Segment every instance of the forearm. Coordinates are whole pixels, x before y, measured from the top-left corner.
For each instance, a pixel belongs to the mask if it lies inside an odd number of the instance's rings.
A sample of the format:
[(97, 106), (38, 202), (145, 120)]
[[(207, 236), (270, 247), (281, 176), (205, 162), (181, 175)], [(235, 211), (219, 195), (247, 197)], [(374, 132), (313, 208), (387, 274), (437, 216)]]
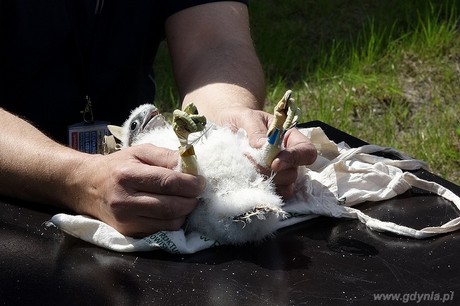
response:
[[(264, 104), (265, 92), (263, 74), (256, 57), (252, 55), (242, 55), (252, 53), (249, 51), (245, 52), (240, 49), (234, 55), (238, 54), (243, 58), (252, 58), (254, 61), (237, 61), (231, 62), (231, 58), (224, 54), (218, 55), (214, 54), (215, 57), (221, 56), (221, 58), (215, 58), (216, 63), (213, 64), (206, 55), (202, 57), (202, 61), (197, 61), (195, 68), (190, 72), (196, 75), (195, 80), (198, 84), (193, 85), (189, 84), (184, 86), (178, 85), (183, 96), (183, 106), (193, 102), (202, 113), (214, 120), (219, 121), (223, 112), (228, 111), (232, 108), (262, 109)], [(212, 80), (205, 78), (209, 78), (208, 70), (214, 69), (211, 74)]]
[[(184, 99), (192, 101), (193, 96), (198, 96), (209, 95), (211, 99), (207, 99), (209, 103), (215, 101), (215, 107), (243, 106), (255, 109), (259, 109), (263, 107), (265, 93), (264, 82), (264, 77), (261, 66), (252, 45), (248, 42), (231, 41), (224, 44), (218, 45), (211, 48), (203, 48), (201, 56), (195, 56), (186, 67), (180, 67), (181, 71), (176, 71), (177, 81), (180, 91)], [(200, 100), (193, 103), (199, 104)]]
[[(233, 108), (240, 108), (261, 109), (264, 103), (265, 93), (264, 75), (250, 36), (247, 7), (241, 3), (219, 2), (189, 9), (172, 16), (168, 21), (166, 26), (168, 43), (172, 59), (176, 81), (184, 104), (192, 102), (196, 104), (200, 112), (214, 120), (218, 120), (223, 111)], [(190, 24), (194, 25), (190, 32)]]
[(33, 201), (63, 206), (72, 205), (65, 199), (70, 196), (67, 188), (73, 174), (85, 157), (84, 154), (63, 146), (51, 140), (29, 123), (5, 111), (0, 108), (0, 146), (1, 150), (0, 159), (0, 194)]
[(28, 123), (0, 109), (0, 194), (32, 201), (65, 207), (77, 213), (92, 216), (105, 222), (123, 234), (131, 236), (144, 236), (162, 230), (178, 230), (197, 203), (197, 197), (203, 190), (205, 185), (202, 178), (177, 172), (171, 169), (177, 165), (177, 152), (148, 145), (134, 146), (108, 155), (88, 154), (79, 152), (54, 142)]

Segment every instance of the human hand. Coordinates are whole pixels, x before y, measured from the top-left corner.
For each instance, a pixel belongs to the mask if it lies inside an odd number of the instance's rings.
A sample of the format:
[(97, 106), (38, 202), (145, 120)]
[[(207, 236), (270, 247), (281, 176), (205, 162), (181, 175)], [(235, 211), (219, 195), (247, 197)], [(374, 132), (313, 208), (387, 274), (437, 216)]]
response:
[[(271, 163), (270, 169), (266, 169), (260, 168), (260, 172), (270, 176), (271, 169), (276, 173), (274, 180), (278, 194), (287, 199), (293, 196), (294, 190), (294, 183), (297, 178), (297, 169), (299, 166), (312, 164), (316, 160), (317, 152), (313, 144), (301, 132), (294, 128), (287, 131), (283, 141), (284, 148)], [(220, 115), (219, 122), (229, 122), (235, 129), (242, 128), (247, 131), (250, 145), (255, 148), (259, 148), (267, 142), (266, 132), (273, 116), (265, 112), (246, 108), (233, 108), (227, 110)]]
[(164, 230), (178, 230), (184, 222), (186, 217), (197, 205), (197, 198), (205, 188), (204, 178), (182, 173), (172, 170), (177, 165), (178, 159), (177, 152), (147, 144), (130, 147), (108, 155), (89, 155), (84, 163), (79, 166), (73, 177), (73, 182), (75, 193), (69, 196), (73, 209), (79, 213), (90, 215), (107, 223), (124, 235), (140, 237)]

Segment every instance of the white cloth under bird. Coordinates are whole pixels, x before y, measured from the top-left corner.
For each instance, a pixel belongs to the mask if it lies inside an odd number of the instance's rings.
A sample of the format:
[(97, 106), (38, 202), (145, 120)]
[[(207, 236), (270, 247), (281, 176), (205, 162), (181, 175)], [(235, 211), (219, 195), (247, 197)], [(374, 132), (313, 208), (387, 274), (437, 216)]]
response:
[[(207, 179), (207, 186), (198, 208), (191, 214), (183, 229), (176, 231), (162, 231), (137, 239), (123, 235), (110, 226), (98, 220), (83, 215), (56, 214), (49, 222), (71, 235), (104, 248), (120, 252), (151, 251), (161, 249), (171, 253), (194, 253), (204, 249), (224, 244), (239, 244), (249, 241), (256, 241), (276, 234), (278, 229), (321, 216), (358, 219), (372, 230), (391, 232), (398, 235), (416, 238), (423, 238), (460, 229), (460, 216), (440, 226), (415, 229), (390, 222), (384, 222), (369, 216), (352, 206), (368, 201), (380, 201), (392, 198), (414, 187), (420, 188), (437, 194), (452, 202), (460, 210), (460, 198), (448, 189), (434, 182), (425, 181), (406, 171), (425, 167), (425, 163), (400, 155), (401, 161), (371, 155), (376, 152), (389, 151), (394, 154), (400, 154), (394, 150), (373, 145), (351, 148), (344, 143), (335, 143), (328, 138), (321, 128), (299, 129), (302, 133), (308, 137), (318, 150), (318, 157), (315, 163), (307, 167), (301, 167), (295, 186), (295, 197), (285, 202), (275, 193), (275, 189), (271, 180), (259, 174), (247, 155), (257, 155), (256, 151), (249, 146), (245, 132), (241, 129), (237, 134), (224, 127), (214, 127), (207, 130), (205, 135), (194, 144), (201, 175)], [(178, 145), (175, 135), (166, 127), (159, 133), (145, 138), (141, 141), (174, 148)], [(266, 214), (251, 214), (255, 209), (266, 204), (270, 207)], [(214, 205), (219, 207), (217, 211), (213, 210)]]

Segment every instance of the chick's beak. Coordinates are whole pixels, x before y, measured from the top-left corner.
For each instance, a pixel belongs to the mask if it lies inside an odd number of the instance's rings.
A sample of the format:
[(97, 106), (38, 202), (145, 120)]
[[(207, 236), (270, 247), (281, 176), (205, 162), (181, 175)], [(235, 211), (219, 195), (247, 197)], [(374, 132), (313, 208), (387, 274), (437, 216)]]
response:
[(141, 128), (143, 132), (145, 132), (151, 130), (155, 128), (160, 127), (165, 125), (165, 118), (160, 114), (159, 113), (157, 109), (156, 109), (152, 111), (145, 117)]

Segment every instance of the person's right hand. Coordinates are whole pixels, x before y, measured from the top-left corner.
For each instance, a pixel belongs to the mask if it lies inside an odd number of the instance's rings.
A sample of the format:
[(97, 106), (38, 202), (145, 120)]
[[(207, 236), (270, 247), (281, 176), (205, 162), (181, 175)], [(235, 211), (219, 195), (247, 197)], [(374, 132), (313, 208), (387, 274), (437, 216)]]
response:
[(101, 220), (110, 225), (124, 235), (136, 237), (145, 236), (163, 230), (178, 230), (184, 222), (187, 216), (197, 205), (197, 198), (205, 188), (205, 179), (171, 170), (178, 164), (178, 152), (146, 144), (123, 149), (108, 155), (88, 155), (85, 162), (78, 167), (69, 183), (73, 185), (73, 194), (69, 196), (73, 208), (76, 212), (89, 215)]

